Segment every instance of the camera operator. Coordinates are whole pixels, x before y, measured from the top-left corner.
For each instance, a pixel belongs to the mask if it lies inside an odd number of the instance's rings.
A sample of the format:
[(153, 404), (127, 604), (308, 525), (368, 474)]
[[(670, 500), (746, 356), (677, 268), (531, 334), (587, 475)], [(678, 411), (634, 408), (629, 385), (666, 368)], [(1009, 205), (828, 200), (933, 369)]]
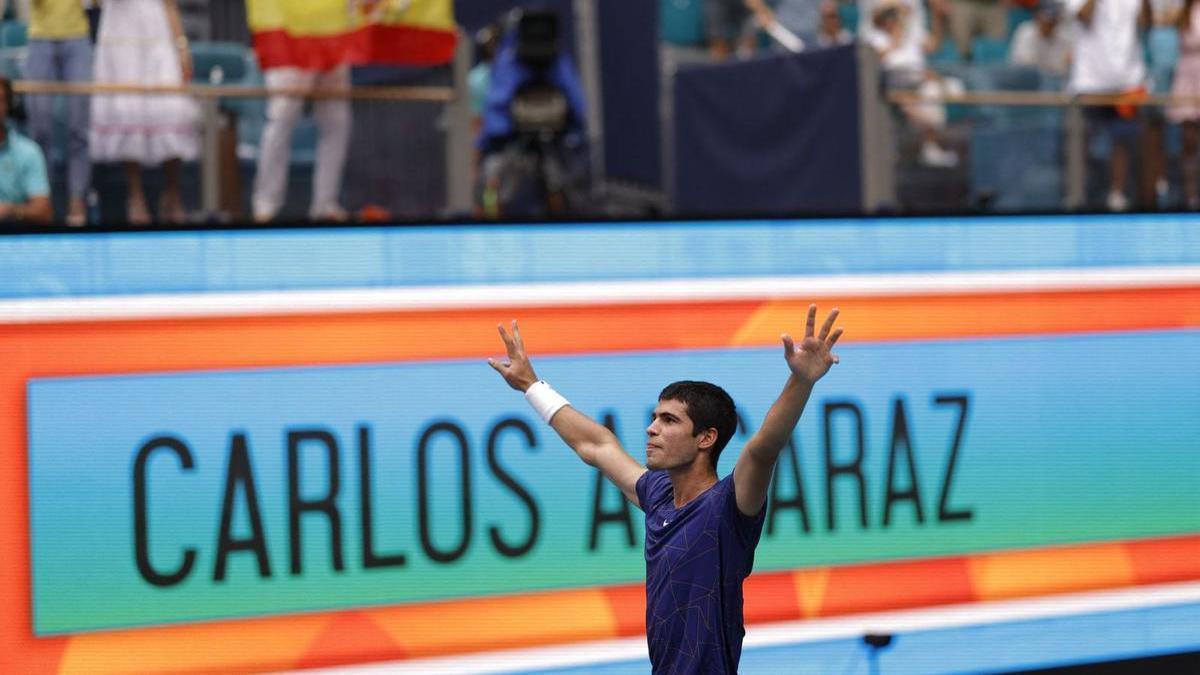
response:
[(510, 16), (492, 66), (478, 145), (482, 157), (480, 195), (484, 215), (493, 218), (503, 215), (554, 216), (579, 211), (586, 192), (585, 106), (582, 86), (569, 56), (560, 49), (558, 15), (541, 10), (518, 10)]

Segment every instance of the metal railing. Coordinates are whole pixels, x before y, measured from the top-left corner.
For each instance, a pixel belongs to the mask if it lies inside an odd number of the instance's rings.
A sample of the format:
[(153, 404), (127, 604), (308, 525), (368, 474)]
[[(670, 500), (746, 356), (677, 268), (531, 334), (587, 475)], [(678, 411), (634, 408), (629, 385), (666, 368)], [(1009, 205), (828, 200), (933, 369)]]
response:
[(210, 84), (192, 84), (184, 86), (144, 86), (128, 84), (17, 80), (13, 81), (13, 91), (26, 95), (48, 95), (81, 96), (106, 95), (188, 96), (196, 100), (199, 108), (201, 192), (201, 217), (214, 220), (221, 212), (220, 135), (225, 120), (220, 102), (229, 100), (266, 99), (282, 96), (316, 101), (335, 99), (364, 102), (404, 103), (413, 102), (445, 104), (438, 126), (444, 130), (445, 180), (446, 195), (443, 213), (465, 213), (471, 210), (472, 153), (471, 122), (467, 88), (467, 71), (470, 66), (470, 40), (459, 39), (459, 52), (453, 65), (452, 86), (359, 86), (343, 89), (308, 89)]
[(1092, 94), (1038, 91), (968, 91), (957, 94), (945, 94), (934, 96), (922, 95), (912, 91), (889, 91), (883, 98), (887, 103), (899, 105), (906, 104), (936, 103), (969, 106), (1040, 107), (1053, 107), (1063, 109), (1064, 171), (1064, 191), (1062, 207), (1067, 210), (1078, 210), (1086, 206), (1087, 134), (1083, 112), (1084, 108), (1122, 106), (1163, 108), (1183, 104), (1200, 105), (1200, 96), (1174, 96), (1167, 94)]

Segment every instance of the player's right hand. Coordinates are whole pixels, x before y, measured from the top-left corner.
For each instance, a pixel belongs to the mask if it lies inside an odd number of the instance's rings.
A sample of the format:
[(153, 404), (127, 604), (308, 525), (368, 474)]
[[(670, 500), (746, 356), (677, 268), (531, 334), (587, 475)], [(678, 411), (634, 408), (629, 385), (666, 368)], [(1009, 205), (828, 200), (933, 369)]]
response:
[(502, 376), (508, 385), (518, 391), (524, 392), (538, 380), (526, 353), (519, 331), (517, 320), (512, 320), (512, 331), (511, 336), (502, 324), (497, 325), (498, 331), (506, 348), (507, 360), (503, 361), (492, 358), (487, 359), (487, 363)]

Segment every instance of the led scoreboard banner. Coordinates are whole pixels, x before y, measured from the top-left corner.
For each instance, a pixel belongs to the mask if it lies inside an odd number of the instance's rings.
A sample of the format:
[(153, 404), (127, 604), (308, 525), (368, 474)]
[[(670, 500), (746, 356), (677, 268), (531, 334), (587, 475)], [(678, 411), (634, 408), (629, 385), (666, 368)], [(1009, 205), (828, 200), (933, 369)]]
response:
[[(648, 415), (663, 384), (677, 379), (708, 379), (730, 390), (742, 422), (718, 473), (725, 476), (785, 379), (778, 333), (798, 330), (809, 302), (842, 309), (841, 363), (822, 381), (775, 473), (764, 534), (746, 590), (746, 619), (760, 622), (1200, 579), (1200, 419), (1192, 413), (1200, 399), (1200, 249), (1189, 230), (1154, 221), (1039, 219), (1036, 228), (993, 220), (610, 225), (482, 229), (418, 228), (176, 233), (172, 265), (196, 273), (191, 280), (121, 267), (158, 234), (0, 239), (0, 253), (39, 250), (0, 276), (0, 402), (5, 453), (0, 453), (0, 574), (4, 672), (293, 668), (635, 635), (645, 630), (641, 514), (561, 443), (483, 361), (501, 352), (494, 325), (517, 316), (539, 372), (582, 410), (611, 427), (639, 459)], [(28, 285), (28, 279), (66, 279), (67, 295), (54, 298)], [(366, 258), (392, 276), (376, 284), (353, 264)], [(693, 265), (669, 261), (690, 250), (726, 252)], [(1130, 227), (1158, 248), (1123, 246)], [(314, 250), (327, 253), (327, 271), (303, 266)]]

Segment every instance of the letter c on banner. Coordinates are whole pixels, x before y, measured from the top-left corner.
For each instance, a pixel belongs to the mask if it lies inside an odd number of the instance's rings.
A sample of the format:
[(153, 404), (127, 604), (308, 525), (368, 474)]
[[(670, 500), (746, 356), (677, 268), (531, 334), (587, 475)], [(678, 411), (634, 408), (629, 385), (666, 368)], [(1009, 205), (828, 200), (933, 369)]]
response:
[(144, 579), (155, 586), (168, 587), (177, 584), (187, 577), (195, 563), (196, 553), (193, 548), (184, 549), (183, 563), (176, 571), (169, 573), (161, 573), (152, 566), (149, 559), (149, 540), (148, 529), (146, 469), (150, 456), (158, 449), (172, 450), (179, 458), (184, 470), (191, 470), (194, 465), (192, 456), (187, 446), (177, 438), (166, 436), (158, 436), (147, 441), (139, 450), (135, 459), (133, 475), (135, 554), (137, 568)]

